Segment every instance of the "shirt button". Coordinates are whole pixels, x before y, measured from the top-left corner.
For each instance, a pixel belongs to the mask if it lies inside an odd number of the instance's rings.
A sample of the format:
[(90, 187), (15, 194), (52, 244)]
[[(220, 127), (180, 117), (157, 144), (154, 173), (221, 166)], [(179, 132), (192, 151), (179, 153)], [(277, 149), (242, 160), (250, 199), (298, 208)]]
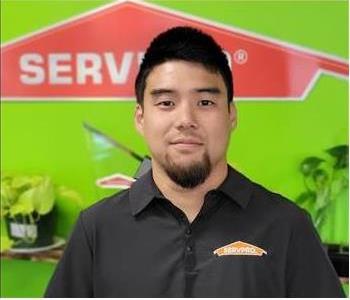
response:
[(193, 248), (192, 246), (187, 246), (186, 248), (187, 252), (192, 252)]
[(186, 232), (184, 233), (187, 235), (191, 235), (192, 232), (190, 228), (187, 228)]
[(184, 224), (187, 224), (187, 217), (182, 215), (180, 217), (180, 222)]

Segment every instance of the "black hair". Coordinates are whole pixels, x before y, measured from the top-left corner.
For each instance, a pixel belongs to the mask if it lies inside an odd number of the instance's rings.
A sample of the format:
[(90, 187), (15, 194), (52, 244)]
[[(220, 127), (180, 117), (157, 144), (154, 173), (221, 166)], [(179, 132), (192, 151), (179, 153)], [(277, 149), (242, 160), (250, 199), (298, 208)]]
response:
[(197, 63), (202, 65), (211, 72), (219, 72), (223, 78), (227, 91), (228, 104), (233, 100), (233, 82), (231, 70), (227, 58), (222, 49), (211, 36), (193, 27), (175, 27), (161, 33), (155, 37), (147, 49), (139, 69), (135, 82), (135, 89), (137, 101), (141, 105), (143, 104), (144, 92), (146, 85), (146, 81), (148, 76), (154, 67), (168, 61), (175, 60), (180, 60)]

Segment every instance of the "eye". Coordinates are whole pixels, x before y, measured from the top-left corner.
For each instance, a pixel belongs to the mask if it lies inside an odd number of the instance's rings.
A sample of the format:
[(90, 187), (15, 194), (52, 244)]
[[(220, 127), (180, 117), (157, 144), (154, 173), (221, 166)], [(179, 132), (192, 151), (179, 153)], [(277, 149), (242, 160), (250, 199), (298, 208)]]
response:
[(215, 104), (216, 103), (210, 100), (200, 100), (198, 104), (200, 106), (210, 106)]
[(173, 101), (169, 100), (164, 100), (166, 101), (161, 101), (156, 104), (156, 106), (165, 107), (170, 107), (175, 105), (175, 103)]

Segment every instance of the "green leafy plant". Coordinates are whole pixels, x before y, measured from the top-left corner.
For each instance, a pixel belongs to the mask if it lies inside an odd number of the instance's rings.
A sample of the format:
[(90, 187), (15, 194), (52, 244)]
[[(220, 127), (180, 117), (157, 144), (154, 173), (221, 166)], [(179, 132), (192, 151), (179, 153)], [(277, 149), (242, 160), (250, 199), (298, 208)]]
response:
[(300, 170), (303, 176), (305, 191), (300, 194), (296, 200), (296, 203), (304, 207), (311, 207), (311, 213), (314, 224), (319, 231), (325, 220), (327, 210), (331, 204), (343, 190), (348, 188), (348, 145), (339, 145), (324, 151), (328, 154), (326, 158), (313, 156), (305, 158), (300, 164)]
[[(26, 175), (19, 175), (1, 174), (1, 188), (0, 192), (1, 196), (0, 215), (1, 219), (15, 219), (26, 225), (34, 225), (45, 215), (47, 215), (52, 212), (56, 204), (56, 199), (68, 199), (76, 204), (80, 207), (82, 207), (82, 201), (78, 193), (63, 186), (55, 186), (50, 177), (45, 175), (43, 176), (34, 175), (30, 176)], [(2, 234), (2, 242), (6, 240), (5, 247), (2, 245), (2, 251), (8, 249), (12, 245), (16, 245), (16, 241), (12, 241), (9, 237)], [(27, 243), (34, 243), (36, 238), (26, 233), (22, 240)]]
[(54, 187), (50, 178), (46, 176), (5, 176), (1, 178), (1, 208), (0, 212), (1, 217), (9, 216), (14, 217), (17, 215), (28, 216), (31, 221), (35, 221), (33, 216), (36, 211), (37, 218), (50, 212), (54, 206), (55, 196)]

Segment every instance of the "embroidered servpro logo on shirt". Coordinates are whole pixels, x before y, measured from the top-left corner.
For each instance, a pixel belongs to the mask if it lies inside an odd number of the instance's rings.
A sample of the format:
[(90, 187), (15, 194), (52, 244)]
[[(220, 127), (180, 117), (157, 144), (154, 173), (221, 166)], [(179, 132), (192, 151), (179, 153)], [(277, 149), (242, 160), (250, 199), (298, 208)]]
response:
[(213, 253), (218, 256), (227, 255), (241, 255), (258, 256), (262, 256), (263, 254), (267, 254), (267, 252), (263, 249), (245, 242), (239, 241), (237, 241), (219, 248), (214, 251)]

